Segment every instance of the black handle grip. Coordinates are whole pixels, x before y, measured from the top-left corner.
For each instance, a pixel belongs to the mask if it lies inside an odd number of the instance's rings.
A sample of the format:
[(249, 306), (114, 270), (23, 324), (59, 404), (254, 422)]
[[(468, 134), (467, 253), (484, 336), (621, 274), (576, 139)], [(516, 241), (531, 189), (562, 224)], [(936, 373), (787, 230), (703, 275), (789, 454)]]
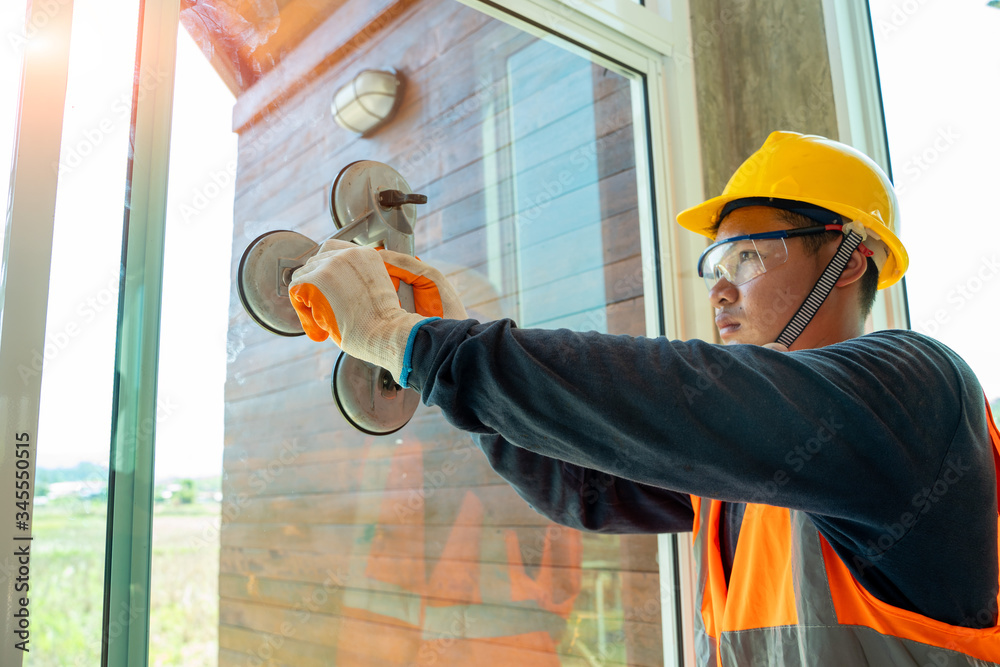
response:
[(428, 200), (427, 196), (420, 194), (405, 194), (401, 191), (397, 190), (386, 190), (379, 192), (379, 204), (385, 208), (396, 208), (408, 204), (426, 204)]

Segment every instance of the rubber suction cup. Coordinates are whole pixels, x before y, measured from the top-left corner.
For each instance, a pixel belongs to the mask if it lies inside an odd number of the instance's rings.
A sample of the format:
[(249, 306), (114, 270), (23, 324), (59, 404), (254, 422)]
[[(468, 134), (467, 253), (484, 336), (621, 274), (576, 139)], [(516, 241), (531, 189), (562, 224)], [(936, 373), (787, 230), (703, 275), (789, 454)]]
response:
[[(427, 196), (414, 193), (404, 178), (392, 167), (376, 161), (362, 160), (347, 165), (338, 175), (331, 186), (330, 195), (330, 210), (333, 221), (338, 230), (344, 230), (360, 220), (374, 216), (378, 221), (370, 232), (359, 230), (360, 238), (354, 240), (365, 245), (380, 239), (369, 236), (371, 232), (377, 235), (387, 231), (412, 237), (417, 214), (416, 204), (427, 203)], [(412, 254), (412, 248), (391, 248)], [(391, 235), (385, 239), (388, 248), (394, 240)]]
[(420, 394), (414, 390), (401, 388), (395, 381), (390, 373), (384, 369), (342, 353), (338, 359), (331, 378), (332, 393), (338, 408), (347, 421), (358, 430), (371, 435), (379, 436), (391, 434), (406, 425), (420, 404)]
[(304, 263), (319, 247), (314, 241), (297, 232), (280, 230), (265, 233), (253, 241), (246, 249), (240, 261), (237, 276), (238, 293), (243, 306), (252, 319), (263, 328), (275, 334), (285, 336), (301, 336), (305, 333), (289, 298), (288, 287), (292, 273)]

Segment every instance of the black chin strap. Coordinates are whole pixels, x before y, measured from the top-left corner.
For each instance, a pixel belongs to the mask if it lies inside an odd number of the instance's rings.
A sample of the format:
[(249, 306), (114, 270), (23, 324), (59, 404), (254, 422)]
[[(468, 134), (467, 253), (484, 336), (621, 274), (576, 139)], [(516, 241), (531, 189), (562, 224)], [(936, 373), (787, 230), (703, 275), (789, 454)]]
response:
[(837, 251), (824, 270), (803, 303), (779, 336), (776, 342), (788, 347), (796, 340), (818, 311), (843, 273), (852, 254), (862, 242), (862, 236), (852, 230), (843, 238)]

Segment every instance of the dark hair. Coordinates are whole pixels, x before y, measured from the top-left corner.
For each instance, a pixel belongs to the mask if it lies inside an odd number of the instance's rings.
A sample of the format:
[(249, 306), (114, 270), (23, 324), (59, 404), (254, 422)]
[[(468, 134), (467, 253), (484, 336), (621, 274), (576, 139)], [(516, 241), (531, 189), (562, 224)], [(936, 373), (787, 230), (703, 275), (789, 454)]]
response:
[[(861, 279), (859, 295), (862, 317), (866, 319), (873, 307), (877, 294), (879, 273), (875, 262), (869, 257), (867, 261), (867, 268)], [(803, 241), (806, 250), (811, 254), (816, 255), (821, 248), (831, 241), (841, 238), (843, 234), (837, 231), (800, 237)], [(780, 209), (775, 209), (781, 220), (796, 227), (815, 226), (817, 222), (803, 215), (791, 211)]]

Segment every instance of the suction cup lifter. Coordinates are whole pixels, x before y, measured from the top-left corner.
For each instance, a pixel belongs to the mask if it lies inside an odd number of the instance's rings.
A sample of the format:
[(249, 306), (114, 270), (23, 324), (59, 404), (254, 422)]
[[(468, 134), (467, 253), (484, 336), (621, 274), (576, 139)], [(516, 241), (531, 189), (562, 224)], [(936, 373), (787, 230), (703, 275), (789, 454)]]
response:
[[(428, 203), (426, 195), (414, 194), (403, 177), (388, 165), (372, 161), (359, 161), (346, 166), (333, 181), (330, 196), (330, 213), (337, 231), (327, 239), (337, 239), (414, 255), (414, 226), (416, 219), (416, 205)], [(243, 253), (237, 273), (237, 286), (241, 302), (251, 319), (267, 331), (283, 337), (305, 335), (290, 300), (288, 289), (294, 272), (316, 254), (322, 245), (297, 232), (280, 230), (265, 233), (253, 241)], [(334, 399), (344, 418), (359, 431), (374, 435), (387, 435), (407, 424), (419, 403), (419, 395), (411, 389), (401, 389), (388, 371), (342, 354), (334, 369), (331, 386)], [(412, 287), (402, 282), (398, 293), (402, 308), (414, 313)]]

